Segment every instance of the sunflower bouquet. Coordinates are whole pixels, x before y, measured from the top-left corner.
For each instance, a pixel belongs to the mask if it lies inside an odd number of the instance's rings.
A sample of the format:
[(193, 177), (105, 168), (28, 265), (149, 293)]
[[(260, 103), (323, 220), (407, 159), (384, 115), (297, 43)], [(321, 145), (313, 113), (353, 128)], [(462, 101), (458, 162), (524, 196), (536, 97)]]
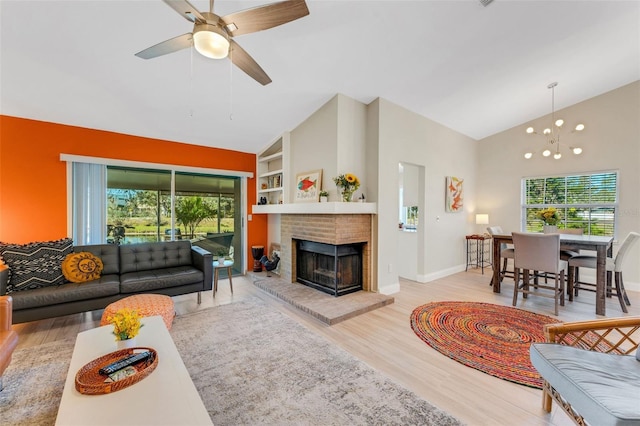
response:
[(360, 182), (356, 175), (350, 173), (346, 173), (333, 178), (334, 182), (339, 189), (341, 188), (342, 196), (343, 201), (351, 201), (352, 196), (355, 191), (360, 187)]
[(114, 328), (113, 334), (116, 336), (116, 340), (126, 340), (134, 338), (138, 334), (141, 327), (142, 327), (141, 318), (137, 311), (124, 308), (119, 310), (113, 315), (108, 317), (107, 319), (109, 323), (113, 324)]
[(550, 207), (542, 210), (537, 213), (537, 218), (541, 219), (546, 225), (557, 225), (560, 220), (560, 213), (555, 207)]

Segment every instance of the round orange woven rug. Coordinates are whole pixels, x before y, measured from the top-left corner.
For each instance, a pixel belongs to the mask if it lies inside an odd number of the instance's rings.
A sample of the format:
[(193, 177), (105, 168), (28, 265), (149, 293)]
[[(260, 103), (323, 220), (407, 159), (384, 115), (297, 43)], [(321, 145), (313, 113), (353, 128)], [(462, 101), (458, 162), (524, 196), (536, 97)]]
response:
[(485, 303), (469, 302), (449, 302), (445, 301), (426, 304), (414, 309), (411, 315), (411, 326), (417, 336), (439, 352), (465, 365), (504, 380), (535, 388), (542, 388), (542, 380), (529, 360), (529, 348), (532, 343), (545, 341), (543, 329), (544, 324), (561, 322), (556, 318), (541, 315), (515, 308)]

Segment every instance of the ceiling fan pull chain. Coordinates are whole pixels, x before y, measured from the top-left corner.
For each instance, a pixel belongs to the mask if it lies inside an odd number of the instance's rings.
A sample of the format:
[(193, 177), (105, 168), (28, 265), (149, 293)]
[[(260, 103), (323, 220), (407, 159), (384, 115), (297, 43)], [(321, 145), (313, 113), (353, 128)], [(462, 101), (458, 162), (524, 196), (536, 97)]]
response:
[(230, 114), (229, 118), (231, 122), (233, 119), (233, 58), (232, 60), (233, 54), (233, 50), (235, 49), (231, 49), (230, 48), (229, 53), (230, 62), (229, 60), (230, 81), (230, 85), (229, 83), (230, 91)]
[(193, 46), (190, 50), (190, 64), (189, 95), (189, 103), (190, 101), (189, 110), (189, 117), (193, 117), (194, 114), (193, 109), (193, 53), (194, 49)]

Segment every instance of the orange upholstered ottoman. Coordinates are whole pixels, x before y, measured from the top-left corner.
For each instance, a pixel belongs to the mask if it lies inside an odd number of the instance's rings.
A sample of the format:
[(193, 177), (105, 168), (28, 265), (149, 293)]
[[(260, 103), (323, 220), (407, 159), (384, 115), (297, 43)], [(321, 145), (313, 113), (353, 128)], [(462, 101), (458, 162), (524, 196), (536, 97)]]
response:
[(100, 326), (109, 325), (108, 318), (113, 315), (119, 310), (125, 308), (137, 311), (140, 316), (147, 317), (159, 315), (162, 316), (168, 330), (171, 329), (173, 319), (175, 314), (173, 301), (170, 296), (154, 294), (140, 294), (127, 297), (108, 305), (105, 309), (102, 316)]

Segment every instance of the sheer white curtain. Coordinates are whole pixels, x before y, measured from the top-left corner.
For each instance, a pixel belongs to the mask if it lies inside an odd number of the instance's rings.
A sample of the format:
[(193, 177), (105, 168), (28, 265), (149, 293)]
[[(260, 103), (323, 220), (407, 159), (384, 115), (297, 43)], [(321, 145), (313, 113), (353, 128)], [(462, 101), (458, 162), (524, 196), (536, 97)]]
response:
[(73, 240), (76, 245), (99, 244), (106, 243), (107, 231), (106, 221), (107, 211), (107, 165), (73, 162)]

